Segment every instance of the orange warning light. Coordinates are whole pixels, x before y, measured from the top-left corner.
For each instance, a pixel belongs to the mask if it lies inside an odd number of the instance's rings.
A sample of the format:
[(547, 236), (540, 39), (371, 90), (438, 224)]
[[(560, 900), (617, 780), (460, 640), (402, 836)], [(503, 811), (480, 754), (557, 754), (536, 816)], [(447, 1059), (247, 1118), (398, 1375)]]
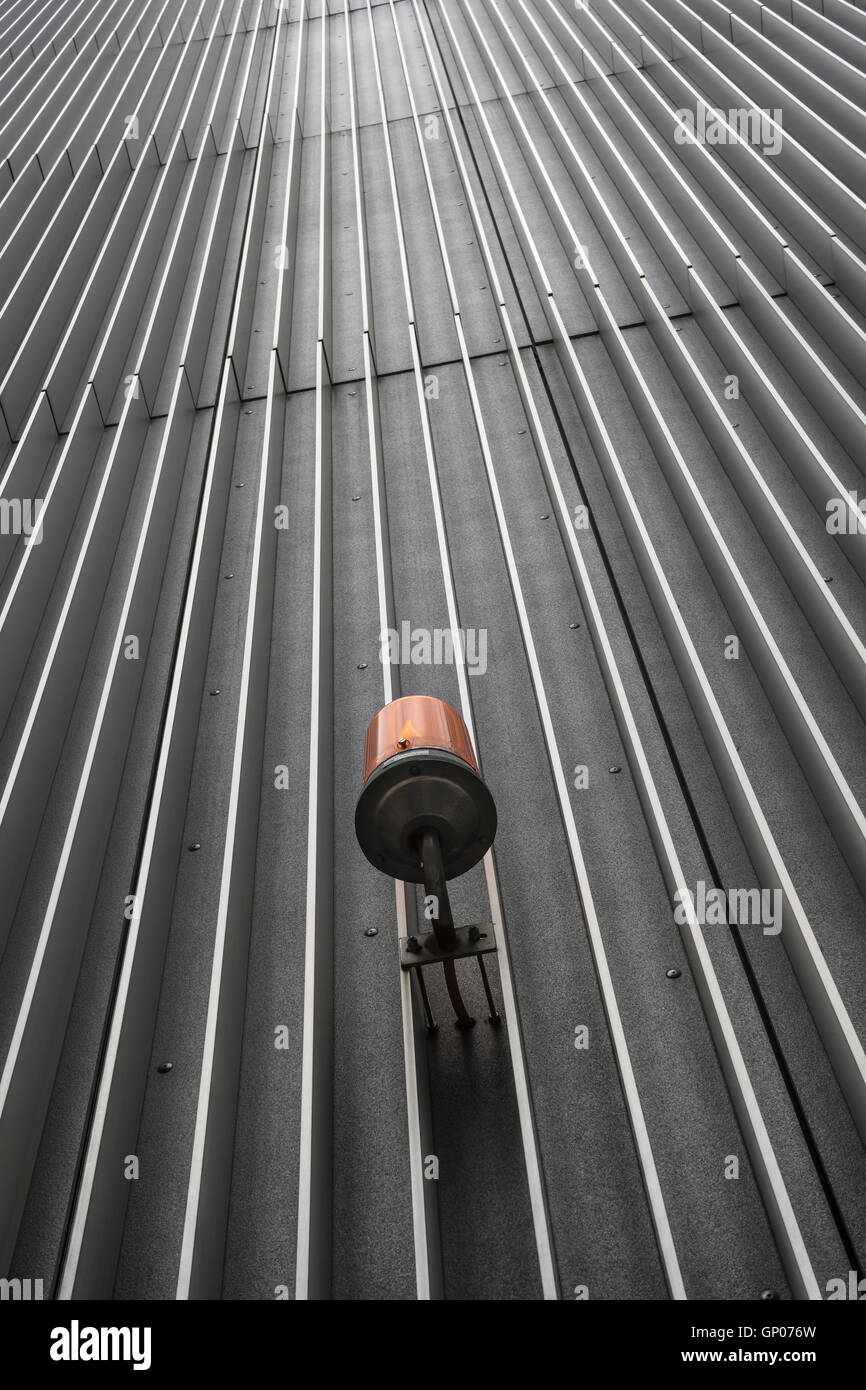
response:
[(430, 696), (418, 695), (401, 697), (387, 705), (376, 714), (368, 727), (365, 750), (364, 783), (383, 762), (399, 753), (418, 748), (438, 748), (459, 757), (477, 773), (478, 769), (467, 727), (460, 713), (444, 701)]
[(467, 726), (459, 712), (439, 698), (421, 695), (397, 698), (373, 717), (366, 734), (364, 784), (355, 809), (355, 830), (362, 853), (377, 870), (405, 883), (424, 883), (426, 904), (433, 904), (432, 931), (404, 937), (401, 942), (401, 969), (416, 972), (429, 1031), (436, 1029), (421, 975), (421, 966), (441, 963), (459, 1028), (471, 1028), (474, 1024), (461, 995), (455, 971), (456, 958), (471, 955), (477, 956), (492, 1024), (500, 1021), (485, 970), (483, 954), (497, 950), (493, 923), (456, 928), (446, 882), (476, 867), (492, 845), (498, 822), (492, 795), (480, 775)]

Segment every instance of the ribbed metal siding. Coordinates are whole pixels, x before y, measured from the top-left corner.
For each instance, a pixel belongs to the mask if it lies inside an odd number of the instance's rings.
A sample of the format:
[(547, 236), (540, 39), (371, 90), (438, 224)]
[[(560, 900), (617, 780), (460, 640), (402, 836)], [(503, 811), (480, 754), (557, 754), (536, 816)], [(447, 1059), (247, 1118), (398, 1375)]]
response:
[[(0, 6), (1, 416), (0, 665), (0, 1262), (6, 1274), (47, 1280), (60, 1297), (616, 1298), (817, 1297), (861, 1262), (864, 1242), (864, 650), (864, 16), (853, 4), (515, 0), (393, 0), (323, 9), (232, 0), (22, 4)], [(503, 1029), (480, 1019), (469, 1036), (451, 1030), (444, 991), (431, 982), (440, 1033), (427, 1037), (394, 938), (419, 929), (416, 891), (377, 876), (355, 846), (352, 822), (369, 717), (398, 693), (438, 694), (462, 711), (500, 812), (496, 849), (453, 889), (460, 921), (494, 920)], [(674, 903), (699, 883), (780, 895), (782, 932), (674, 920)], [(465, 662), (413, 661), (413, 633), (469, 634)], [(380, 661), (381, 633), (408, 625), (400, 665)], [(705, 130), (708, 105), (733, 117), (695, 142), (684, 128)]]

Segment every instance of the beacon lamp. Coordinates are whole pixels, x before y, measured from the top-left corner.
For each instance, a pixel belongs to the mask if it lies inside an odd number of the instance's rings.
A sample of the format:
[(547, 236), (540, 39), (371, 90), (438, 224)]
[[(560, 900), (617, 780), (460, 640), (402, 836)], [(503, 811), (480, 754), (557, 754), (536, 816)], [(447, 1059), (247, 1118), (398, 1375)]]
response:
[(380, 872), (409, 883), (424, 883), (433, 932), (401, 942), (401, 969), (416, 971), (429, 1031), (436, 1031), (421, 968), (441, 963), (459, 1027), (468, 1028), (474, 1025), (460, 994), (454, 961), (462, 956), (477, 957), (492, 1022), (499, 1023), (482, 956), (496, 950), (493, 924), (455, 927), (446, 882), (468, 871), (480, 861), (493, 842), (498, 822), (493, 799), (479, 772), (468, 730), (461, 715), (443, 700), (428, 696), (406, 696), (389, 703), (374, 716), (366, 735), (364, 783), (355, 814), (356, 835), (366, 857)]

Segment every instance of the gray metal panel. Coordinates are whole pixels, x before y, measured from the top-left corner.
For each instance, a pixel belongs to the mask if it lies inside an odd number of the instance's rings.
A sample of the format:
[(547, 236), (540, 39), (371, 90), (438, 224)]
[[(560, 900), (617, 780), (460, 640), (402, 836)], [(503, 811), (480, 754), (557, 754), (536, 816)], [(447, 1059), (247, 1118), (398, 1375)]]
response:
[[(0, 19), (0, 303), (7, 326), (0, 487), (0, 1042), (0, 1274), (47, 1279), (59, 1298), (507, 1300), (816, 1297), (862, 1250), (866, 993), (862, 937), (864, 607), (863, 396), (866, 289), (860, 180), (862, 26), (844, 1), (596, 0), (587, 8), (543, 0), (207, 0), (72, 6), (47, 0)], [(502, 1024), (489, 1026), (475, 960), (456, 964), (478, 1026), (453, 1031), (441, 972), (425, 970), (439, 1034), (428, 1036), (415, 973), (399, 971), (400, 947), (425, 921), (415, 888), (390, 884), (362, 857), (352, 829), (366, 722), (400, 692), (437, 694), (461, 710), (500, 813), (497, 845), (452, 888), (458, 922), (492, 921), (497, 951), (487, 959)], [(728, 121), (722, 143), (679, 142), (681, 110), (746, 102), (784, 106), (782, 150), (771, 157)], [(699, 883), (782, 895), (781, 933), (715, 926), (680, 899)], [(381, 662), (383, 630), (449, 635), (456, 660)], [(21, 534), (24, 502), (47, 498), (39, 543)], [(462, 629), (486, 645), (459, 657)]]

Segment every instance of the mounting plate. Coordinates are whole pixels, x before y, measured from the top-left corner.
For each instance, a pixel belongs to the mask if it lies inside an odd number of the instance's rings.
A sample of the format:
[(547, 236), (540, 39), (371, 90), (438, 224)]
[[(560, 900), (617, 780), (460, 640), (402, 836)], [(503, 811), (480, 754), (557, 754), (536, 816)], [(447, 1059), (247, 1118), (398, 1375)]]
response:
[[(478, 956), (496, 951), (495, 930), (491, 921), (478, 924), (456, 928), (457, 946), (452, 952), (441, 952), (438, 948), (435, 935), (432, 931), (426, 934), (400, 940), (400, 963), (402, 969), (407, 970), (468, 956)], [(410, 942), (415, 942), (415, 949), (410, 948)]]

